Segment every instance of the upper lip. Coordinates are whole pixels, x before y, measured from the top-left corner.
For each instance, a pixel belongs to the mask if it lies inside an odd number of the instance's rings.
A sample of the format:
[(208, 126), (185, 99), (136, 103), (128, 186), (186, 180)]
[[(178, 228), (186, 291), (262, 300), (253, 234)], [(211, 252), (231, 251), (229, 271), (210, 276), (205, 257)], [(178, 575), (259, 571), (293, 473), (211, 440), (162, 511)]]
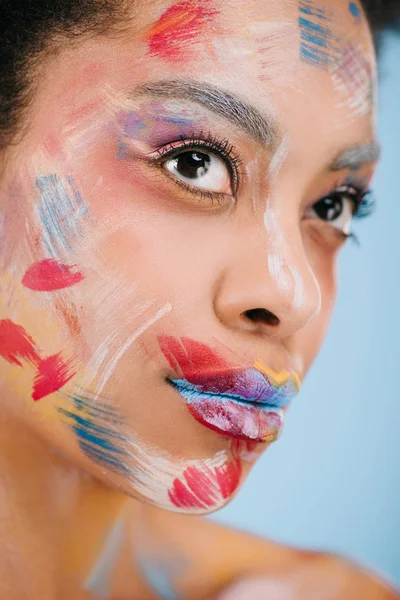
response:
[(198, 392), (220, 397), (247, 402), (248, 403), (263, 404), (275, 408), (283, 408), (287, 406), (298, 392), (296, 382), (289, 372), (286, 381), (282, 381), (278, 385), (273, 383), (267, 376), (257, 369), (253, 368), (237, 368), (233, 369), (204, 374), (192, 374), (188, 378), (187, 373), (184, 379), (172, 379), (173, 384), (187, 387), (191, 384)]

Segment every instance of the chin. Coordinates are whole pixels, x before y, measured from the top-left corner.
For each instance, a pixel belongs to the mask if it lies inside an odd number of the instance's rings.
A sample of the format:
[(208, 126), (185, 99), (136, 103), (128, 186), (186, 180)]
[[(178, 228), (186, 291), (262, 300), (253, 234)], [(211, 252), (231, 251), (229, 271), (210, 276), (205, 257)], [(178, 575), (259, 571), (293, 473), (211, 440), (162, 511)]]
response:
[(245, 455), (240, 456), (239, 445), (234, 443), (230, 449), (219, 451), (213, 457), (192, 460), (174, 457), (161, 450), (132, 437), (125, 445), (129, 460), (119, 466), (120, 473), (116, 484), (128, 495), (162, 509), (181, 513), (203, 515), (212, 513), (222, 508), (230, 502), (238, 491), (251, 465)]

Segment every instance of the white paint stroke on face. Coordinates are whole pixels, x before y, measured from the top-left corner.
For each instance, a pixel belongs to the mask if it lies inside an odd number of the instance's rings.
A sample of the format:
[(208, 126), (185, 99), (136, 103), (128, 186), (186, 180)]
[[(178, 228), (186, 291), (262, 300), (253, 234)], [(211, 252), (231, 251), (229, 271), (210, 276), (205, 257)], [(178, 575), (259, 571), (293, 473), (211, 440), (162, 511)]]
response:
[(90, 218), (89, 209), (71, 178), (61, 178), (55, 173), (36, 177), (36, 187), (39, 193), (39, 198), (36, 203), (36, 210), (40, 223), (43, 244), (50, 257), (56, 259), (69, 257), (73, 251), (74, 246), (81, 238), (85, 224)]
[(108, 381), (112, 376), (118, 364), (124, 355), (144, 332), (146, 332), (149, 328), (166, 315), (172, 310), (172, 305), (168, 303), (160, 309), (150, 318), (132, 333), (118, 351), (108, 360), (106, 365), (103, 366), (103, 372), (96, 388), (98, 394), (101, 394)]
[(345, 121), (358, 117), (362, 117), (372, 113), (374, 107), (376, 102), (376, 84), (374, 78), (372, 66), (366, 57), (366, 50), (361, 43), (356, 44), (349, 42), (344, 48), (338, 60), (332, 66), (331, 73), (331, 77), (333, 88), (339, 99), (337, 105), (338, 109), (344, 109), (347, 113)]
[(288, 155), (289, 151), (289, 138), (285, 137), (277, 149), (270, 163), (268, 171), (269, 179), (272, 184), (279, 174), (286, 159)]
[[(131, 457), (132, 465), (127, 465), (130, 475), (130, 482), (135, 491), (157, 506), (175, 512), (187, 512), (191, 514), (204, 514), (221, 508), (227, 503), (227, 499), (223, 495), (216, 481), (214, 486), (208, 479), (207, 494), (212, 496), (213, 505), (204, 505), (204, 508), (190, 507), (184, 508), (175, 506), (169, 497), (169, 493), (175, 480), (184, 481), (184, 475), (188, 468), (195, 469), (206, 476), (215, 470), (223, 468), (230, 459), (228, 452), (223, 450), (218, 452), (212, 458), (196, 459), (179, 459), (146, 443), (142, 442), (138, 437), (133, 435), (126, 438), (124, 450)], [(191, 495), (196, 496), (196, 490), (190, 490)], [(197, 497), (200, 505), (202, 504), (201, 498)]]
[(293, 297), (292, 302), (293, 309), (299, 309), (305, 302), (305, 287), (303, 278), (296, 267), (290, 263), (286, 256), (287, 252), (285, 248), (283, 233), (280, 229), (279, 218), (279, 204), (274, 197), (274, 207), (272, 207), (272, 200), (277, 179), (288, 155), (289, 151), (289, 139), (285, 137), (271, 160), (268, 172), (268, 177), (270, 188), (270, 194), (267, 200), (264, 216), (264, 223), (268, 236), (270, 250), (268, 257), (268, 265), (269, 273), (272, 279), (277, 282), (278, 290), (288, 295), (292, 292)]
[(304, 282), (297, 268), (293, 266), (289, 266), (290, 272), (292, 276), (294, 283), (294, 289), (293, 308), (300, 308), (304, 305), (305, 301), (305, 291)]

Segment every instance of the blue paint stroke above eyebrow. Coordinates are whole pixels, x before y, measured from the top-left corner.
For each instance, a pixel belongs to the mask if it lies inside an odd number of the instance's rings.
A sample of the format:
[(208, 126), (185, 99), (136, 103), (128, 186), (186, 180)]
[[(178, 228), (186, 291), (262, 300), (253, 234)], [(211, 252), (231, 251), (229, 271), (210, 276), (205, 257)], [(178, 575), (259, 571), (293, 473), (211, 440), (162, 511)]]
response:
[(90, 459), (106, 467), (117, 474), (128, 475), (132, 472), (127, 465), (128, 454), (124, 451), (124, 436), (117, 431), (118, 426), (122, 425), (124, 420), (118, 416), (113, 408), (90, 400), (79, 394), (67, 395), (74, 402), (70, 410), (58, 406), (58, 412), (76, 434), (80, 448)]
[(324, 9), (316, 7), (313, 1), (309, 0), (300, 0), (299, 9), (300, 14), (298, 20), (300, 31), (300, 56), (302, 61), (314, 66), (327, 69), (332, 61), (332, 56), (334, 49), (334, 42), (332, 32), (329, 26), (330, 19)]
[(354, 2), (350, 2), (349, 5), (349, 10), (352, 16), (359, 21), (361, 18), (361, 11), (359, 6)]
[(83, 220), (88, 217), (89, 211), (71, 178), (62, 179), (56, 174), (45, 175), (36, 178), (36, 186), (40, 194), (40, 199), (37, 203), (37, 208), (43, 229), (43, 242), (48, 251), (53, 258), (59, 258), (65, 251), (70, 252), (74, 241), (82, 235)]

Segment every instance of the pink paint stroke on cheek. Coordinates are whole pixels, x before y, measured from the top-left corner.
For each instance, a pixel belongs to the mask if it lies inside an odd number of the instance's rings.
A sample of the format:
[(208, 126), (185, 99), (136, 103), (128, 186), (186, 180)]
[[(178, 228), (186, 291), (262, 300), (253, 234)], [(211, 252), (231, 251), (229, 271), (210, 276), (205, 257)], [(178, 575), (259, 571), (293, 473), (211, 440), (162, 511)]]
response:
[(10, 363), (22, 367), (22, 360), (35, 365), (40, 361), (40, 357), (36, 349), (34, 342), (22, 326), (18, 325), (10, 320), (0, 320), (0, 356)]
[(33, 392), (32, 396), (33, 400), (37, 401), (61, 389), (75, 374), (71, 368), (71, 364), (67, 362), (62, 358), (61, 353), (42, 360), (41, 360), (38, 366), (38, 370), (36, 375)]
[(240, 482), (241, 472), (241, 464), (239, 460), (235, 459), (220, 467), (216, 467), (212, 469), (206, 466), (202, 468), (194, 467), (188, 467), (184, 472), (182, 478), (176, 478), (168, 494), (170, 500), (175, 507), (180, 508), (209, 509), (222, 505), (224, 500), (228, 499), (234, 492), (237, 488)]
[(217, 10), (204, 6), (205, 2), (200, 5), (190, 1), (184, 1), (169, 7), (151, 29), (149, 33), (149, 44), (150, 54), (154, 55), (166, 60), (173, 61), (178, 61), (185, 57), (185, 50), (189, 44), (193, 42), (203, 31), (206, 26), (218, 12)]
[(35, 263), (27, 270), (22, 280), (24, 286), (34, 291), (54, 291), (70, 287), (79, 283), (84, 279), (83, 275), (78, 271), (73, 270), (74, 267), (62, 264), (53, 259), (46, 259)]
[(42, 359), (33, 340), (27, 333), (23, 327), (10, 320), (0, 320), (0, 356), (8, 362), (19, 367), (23, 367), (23, 361), (31, 364), (37, 369), (32, 396), (33, 400), (37, 401), (61, 389), (75, 374), (72, 370), (71, 363), (64, 360), (61, 354), (59, 354)]

